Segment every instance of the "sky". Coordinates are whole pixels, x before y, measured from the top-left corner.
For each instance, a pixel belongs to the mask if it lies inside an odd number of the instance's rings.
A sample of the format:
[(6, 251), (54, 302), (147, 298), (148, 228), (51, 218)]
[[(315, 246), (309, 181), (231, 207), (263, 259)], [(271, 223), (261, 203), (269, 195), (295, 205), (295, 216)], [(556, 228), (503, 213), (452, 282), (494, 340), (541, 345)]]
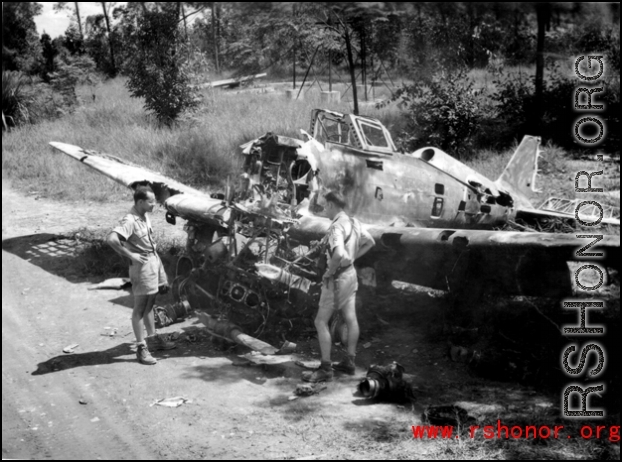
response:
[[(74, 15), (73, 10), (73, 2), (67, 2), (71, 9), (58, 12), (53, 11), (53, 5), (57, 2), (39, 2), (43, 7), (42, 13), (34, 18), (37, 28), (37, 32), (41, 35), (44, 31), (53, 38), (64, 34), (70, 23), (70, 19)], [(81, 16), (83, 24), (87, 16), (102, 13), (101, 2), (79, 2)], [(127, 2), (116, 2), (114, 6), (120, 6)]]

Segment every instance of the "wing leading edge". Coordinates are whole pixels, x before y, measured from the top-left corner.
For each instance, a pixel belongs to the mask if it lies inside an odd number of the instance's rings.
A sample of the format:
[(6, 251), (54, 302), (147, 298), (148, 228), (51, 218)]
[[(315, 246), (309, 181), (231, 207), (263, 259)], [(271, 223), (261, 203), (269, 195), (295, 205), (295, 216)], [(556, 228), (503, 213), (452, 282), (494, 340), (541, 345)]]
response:
[(151, 171), (145, 168), (135, 166), (111, 156), (84, 149), (77, 146), (56, 142), (50, 142), (51, 146), (69, 156), (130, 189), (134, 189), (137, 185), (148, 184), (152, 187), (158, 201), (164, 205), (169, 212), (184, 219), (202, 222), (216, 226), (225, 226), (230, 216), (230, 210), (223, 204), (222, 200), (212, 198), (206, 193), (178, 182), (159, 173)]

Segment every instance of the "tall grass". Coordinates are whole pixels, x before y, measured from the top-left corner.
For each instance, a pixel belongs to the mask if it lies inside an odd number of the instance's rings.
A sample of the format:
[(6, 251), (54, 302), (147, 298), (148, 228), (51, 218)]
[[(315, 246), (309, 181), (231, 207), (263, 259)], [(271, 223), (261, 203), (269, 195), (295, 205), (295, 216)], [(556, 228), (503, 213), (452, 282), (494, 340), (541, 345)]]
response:
[(27, 84), (29, 79), (19, 72), (13, 71), (2, 71), (2, 106), (3, 130), (11, 126), (15, 126), (30, 120), (29, 112), (27, 104), (28, 95), (26, 93)]
[[(83, 101), (89, 101), (73, 113), (58, 119), (20, 128), (4, 135), (2, 141), (3, 174), (14, 186), (58, 198), (73, 199), (105, 200), (111, 197), (127, 197), (124, 188), (55, 151), (47, 144), (51, 141), (58, 141), (114, 155), (139, 165), (164, 173), (193, 186), (207, 190), (221, 186), (229, 175), (236, 175), (239, 159), (240, 145), (269, 131), (286, 136), (301, 137), (299, 129), (309, 129), (311, 109), (323, 106), (316, 90), (309, 90), (302, 101), (292, 101), (279, 94), (230, 94), (216, 90), (204, 90), (202, 107), (196, 112), (185, 116), (174, 128), (160, 128), (144, 111), (142, 101), (130, 98), (122, 78), (107, 82), (97, 89), (93, 101), (91, 88), (78, 89), (79, 96), (84, 93)], [(333, 110), (351, 112), (352, 108), (346, 103), (328, 106)], [(365, 111), (371, 114), (376, 110), (369, 108)]]

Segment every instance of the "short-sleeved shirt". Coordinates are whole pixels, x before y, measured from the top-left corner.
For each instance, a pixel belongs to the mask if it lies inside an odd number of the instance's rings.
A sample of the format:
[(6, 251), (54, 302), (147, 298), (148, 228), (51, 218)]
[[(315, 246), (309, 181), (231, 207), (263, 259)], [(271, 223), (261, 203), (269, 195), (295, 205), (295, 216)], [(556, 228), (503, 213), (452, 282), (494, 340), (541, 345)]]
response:
[(153, 236), (153, 230), (148, 215), (143, 219), (137, 211), (135, 207), (132, 207), (128, 214), (122, 219), (118, 226), (112, 230), (125, 239), (124, 246), (128, 251), (142, 255), (147, 255), (156, 252), (156, 245)]
[(327, 234), (329, 255), (329, 262), (331, 255), (337, 247), (342, 246), (348, 256), (349, 255), (351, 260), (354, 261), (359, 250), (362, 246), (369, 242), (374, 243), (372, 236), (365, 230), (357, 219), (349, 217), (345, 212), (341, 211), (334, 218)]

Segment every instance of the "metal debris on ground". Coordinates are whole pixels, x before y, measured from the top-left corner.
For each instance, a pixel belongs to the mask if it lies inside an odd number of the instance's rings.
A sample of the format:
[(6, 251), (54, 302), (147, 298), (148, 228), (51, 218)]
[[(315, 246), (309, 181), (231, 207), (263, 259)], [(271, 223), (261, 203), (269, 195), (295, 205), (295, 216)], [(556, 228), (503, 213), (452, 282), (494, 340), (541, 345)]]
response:
[(322, 382), (311, 384), (298, 384), (294, 392), (295, 396), (311, 396), (319, 393), (323, 390), (327, 388), (326, 383)]
[(321, 363), (319, 360), (305, 361), (299, 360), (295, 360), (294, 364), (300, 367), (307, 369), (317, 369), (319, 368)]
[(295, 343), (285, 340), (283, 344), (280, 349), (275, 353), (279, 355), (289, 354), (295, 351), (297, 346)]
[(187, 300), (183, 299), (173, 304), (169, 304), (164, 307), (158, 306), (154, 306), (154, 318), (156, 326), (159, 329), (170, 325), (177, 322), (181, 322), (191, 314), (192, 309)]
[(461, 407), (454, 405), (445, 405), (443, 406), (428, 406), (423, 413), (423, 420), (434, 425), (448, 425), (457, 426), (475, 420), (473, 417), (469, 416), (468, 412)]
[(232, 343), (237, 343), (245, 346), (255, 351), (265, 355), (273, 355), (277, 353), (278, 349), (267, 343), (256, 338), (243, 333), (240, 327), (230, 322), (223, 320), (219, 320), (215, 317), (203, 312), (197, 312), (198, 318), (206, 327), (207, 332), (212, 336), (225, 340)]
[(131, 286), (130, 278), (112, 278), (99, 283), (94, 285), (88, 288), (88, 290), (113, 289), (119, 290), (127, 287)]
[(266, 356), (256, 352), (251, 352), (244, 355), (240, 355), (239, 358), (244, 358), (251, 362), (255, 364), (268, 365), (273, 365), (285, 363), (294, 361), (291, 355), (274, 356), (270, 355)]
[(169, 336), (169, 340), (172, 341), (176, 341), (180, 338), (181, 334), (181, 332), (177, 331), (176, 332), (170, 333)]
[(73, 353), (74, 353), (75, 348), (76, 348), (80, 345), (78, 344), (71, 344), (63, 349), (63, 352), (68, 354)]
[(363, 348), (367, 349), (371, 347), (371, 343), (370, 342), (366, 342), (368, 343), (363, 344)]
[(152, 403), (149, 407), (157, 406), (161, 406), (166, 407), (175, 408), (187, 403), (190, 404), (192, 401), (186, 398), (178, 396), (179, 397), (174, 397), (157, 400)]
[(365, 398), (374, 400), (402, 403), (410, 401), (414, 398), (412, 389), (412, 385), (403, 379), (404, 367), (395, 361), (387, 366), (373, 365), (369, 368), (366, 376), (358, 385), (357, 389)]

